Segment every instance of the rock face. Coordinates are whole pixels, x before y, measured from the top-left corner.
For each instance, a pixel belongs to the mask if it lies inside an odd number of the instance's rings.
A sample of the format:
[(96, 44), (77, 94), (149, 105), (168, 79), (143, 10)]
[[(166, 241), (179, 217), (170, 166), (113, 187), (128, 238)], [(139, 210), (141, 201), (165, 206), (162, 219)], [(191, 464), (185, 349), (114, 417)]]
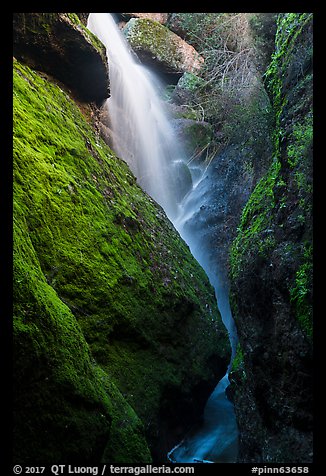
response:
[(32, 67), (49, 74), (71, 88), (80, 100), (84, 101), (102, 103), (109, 95), (109, 86), (107, 65), (105, 49), (93, 34), (88, 31), (80, 21), (76, 14), (60, 13), (14, 13), (13, 30), (14, 34), (13, 49), (15, 57), (24, 61)]
[(199, 71), (203, 64), (204, 60), (193, 47), (180, 38), (180, 37), (158, 22), (148, 18), (132, 18), (126, 25), (123, 31), (129, 43), (144, 64), (154, 65), (161, 71), (165, 73), (181, 74), (185, 72), (195, 73)]
[(312, 14), (292, 14), (280, 15), (276, 40), (276, 52), (266, 75), (266, 84), (273, 106), (275, 117), (274, 152), (268, 171), (257, 184), (243, 212), (237, 236), (231, 249), (231, 275), (232, 307), (237, 326), (240, 343), (238, 359), (231, 377), (231, 390), (235, 404), (240, 432), (240, 462), (278, 462), (301, 463), (312, 462), (312, 179)]
[[(89, 123), (92, 111), (85, 103), (82, 112), (70, 96), (49, 79), (16, 60), (14, 64), (14, 328), (14, 365), (15, 411), (14, 458), (21, 463), (96, 463), (100, 462), (129, 463), (164, 462), (168, 451), (180, 438), (186, 428), (199, 417), (208, 395), (225, 372), (230, 356), (229, 342), (217, 309), (213, 290), (205, 274), (160, 207), (141, 190), (126, 164), (115, 156)], [(66, 36), (53, 33), (74, 29), (60, 14), (43, 37), (47, 39), (38, 59), (35, 39), (38, 34), (29, 31), (32, 19), (27, 22), (28, 60), (41, 65), (55, 61), (62, 57), (67, 63), (73, 56), (73, 47), (65, 44)], [(21, 45), (23, 31), (21, 22), (17, 32), (16, 44)], [(35, 21), (38, 28), (42, 17), (37, 13)], [(90, 90), (87, 94), (94, 99), (94, 92)]]

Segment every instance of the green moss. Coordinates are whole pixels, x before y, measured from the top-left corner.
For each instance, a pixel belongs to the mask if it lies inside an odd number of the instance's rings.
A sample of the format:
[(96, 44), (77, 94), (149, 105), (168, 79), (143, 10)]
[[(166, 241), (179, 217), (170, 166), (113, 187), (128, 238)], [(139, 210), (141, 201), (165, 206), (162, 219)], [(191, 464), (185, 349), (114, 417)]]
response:
[[(150, 439), (157, 435), (161, 393), (166, 386), (178, 384), (190, 393), (195, 384), (204, 381), (211, 382), (219, 371), (208, 364), (212, 355), (219, 354), (227, 363), (229, 356), (229, 342), (217, 309), (213, 290), (206, 276), (160, 207), (141, 190), (126, 164), (118, 159), (89, 125), (75, 103), (58, 87), (41, 78), (37, 73), (14, 61), (14, 192), (17, 229), (23, 228), (26, 234), (21, 242), (28, 240), (46, 292), (42, 299), (44, 306), (57, 306), (52, 312), (36, 307), (30, 315), (30, 336), (36, 336), (25, 344), (25, 354), (41, 345), (43, 353), (47, 345), (50, 359), (64, 350), (55, 348), (62, 342), (67, 346), (66, 361), (74, 363), (69, 378), (78, 389), (82, 373), (87, 366), (86, 358), (69, 352), (75, 346), (90, 357), (84, 336), (96, 365), (90, 366), (94, 381), (102, 393), (107, 413), (112, 419), (109, 442), (102, 434), (100, 443), (89, 443), (89, 450), (85, 452), (85, 461), (95, 446), (113, 460), (129, 462), (149, 461), (149, 454), (142, 434), (143, 428)], [(17, 288), (15, 299), (21, 316), (29, 313), (30, 293), (23, 300), (23, 293), (29, 288), (41, 293), (33, 280), (33, 269), (24, 265), (17, 269), (17, 279), (26, 286)], [(62, 338), (46, 343), (50, 338), (46, 326), (39, 334), (36, 316), (41, 321), (45, 314), (54, 326), (62, 326)], [(82, 431), (76, 430), (75, 449), (63, 448), (58, 441), (58, 461), (77, 450)], [(77, 421), (84, 421), (85, 447), (93, 432), (89, 417), (81, 410)], [(57, 380), (53, 380), (51, 391), (57, 399)], [(27, 324), (19, 317), (18, 327), (22, 333)], [(64, 381), (67, 367), (64, 363), (59, 381)], [(24, 367), (20, 358), (17, 364), (17, 372), (23, 372)], [(29, 410), (23, 410), (20, 417), (18, 429)], [(80, 342), (71, 339), (70, 333), (80, 337)], [(29, 430), (24, 427), (20, 443)], [(99, 380), (99, 367), (105, 372)], [(83, 396), (86, 391), (81, 388), (77, 391)], [(71, 320), (69, 333), (65, 326)], [(33, 378), (32, 364), (28, 374)], [(83, 443), (78, 454), (83, 454)], [(130, 436), (130, 445), (124, 446)], [(49, 410), (47, 418), (52, 418)]]
[(177, 84), (177, 87), (183, 89), (193, 92), (204, 86), (207, 83), (203, 79), (193, 73), (185, 72), (180, 79)]
[(288, 69), (293, 61), (293, 52), (296, 45), (296, 41), (306, 27), (311, 23), (312, 13), (288, 13), (286, 14), (279, 14), (277, 22), (277, 31), (275, 49), (270, 65), (265, 74), (265, 81), (267, 89), (271, 98), (274, 109), (276, 122), (274, 138), (275, 142), (275, 151), (279, 154), (281, 141), (284, 136), (285, 132), (281, 126), (281, 117), (285, 107), (288, 103), (288, 99), (283, 88), (283, 82), (288, 73)]
[(69, 19), (70, 21), (76, 25), (80, 25), (81, 23), (81, 22), (77, 14), (75, 13), (66, 13), (66, 15)]
[[(151, 462), (151, 458), (144, 435), (144, 429), (139, 419), (104, 371), (95, 364), (80, 327), (70, 310), (60, 299), (52, 287), (47, 284), (38, 261), (21, 208), (15, 200), (14, 205), (14, 318), (13, 324), (15, 344), (14, 366), (15, 386), (15, 442), (14, 453), (16, 458), (25, 463), (37, 460), (43, 463), (50, 463), (56, 460), (69, 463), (73, 461), (84, 462), (94, 460), (108, 462)], [(126, 444), (127, 434), (131, 444)]]
[(313, 120), (312, 115), (309, 115), (304, 118), (304, 122), (302, 123), (295, 124), (292, 134), (290, 138), (291, 142), (288, 146), (287, 151), (287, 155), (289, 163), (291, 167), (296, 167), (299, 161), (303, 159), (307, 154), (307, 150), (311, 145), (313, 137)]
[(311, 295), (312, 283), (312, 270), (313, 266), (312, 259), (312, 245), (307, 245), (304, 254), (304, 261), (300, 266), (296, 273), (294, 286), (290, 290), (291, 303), (293, 304), (296, 316), (303, 330), (308, 337), (312, 337), (313, 333), (313, 324), (312, 307), (311, 303), (312, 299)]
[[(56, 460), (66, 462), (77, 457), (84, 461), (96, 457), (104, 444), (108, 441), (111, 423), (111, 417), (109, 409), (109, 399), (103, 386), (96, 375), (96, 368), (92, 362), (90, 352), (80, 328), (70, 310), (59, 298), (54, 290), (46, 283), (28, 233), (28, 228), (20, 207), (15, 200), (14, 239), (14, 318), (13, 325), (15, 345), (14, 363), (15, 391), (15, 413), (14, 454), (21, 461), (27, 463), (37, 460), (44, 463)], [(33, 444), (27, 444), (30, 439)]]
[(76, 28), (77, 26), (79, 30), (81, 30), (86, 37), (92, 44), (98, 52), (106, 58), (106, 52), (105, 47), (99, 39), (85, 26), (79, 17), (76, 13), (65, 13), (61, 15), (65, 15)]
[(273, 218), (273, 214), (275, 207), (275, 189), (282, 180), (280, 176), (280, 162), (275, 158), (267, 173), (258, 183), (252, 193), (244, 209), (242, 214), (237, 236), (232, 244), (230, 252), (231, 275), (235, 280), (241, 272), (243, 265), (247, 258), (249, 252), (265, 257), (267, 254), (275, 245)]
[(231, 371), (234, 372), (238, 371), (243, 365), (243, 352), (240, 343), (238, 343), (237, 347), (236, 354), (233, 360), (232, 365)]
[[(274, 106), (278, 120), (278, 135), (280, 140), (276, 142), (276, 150), (279, 155), (283, 155), (288, 164), (290, 171), (287, 186), (297, 197), (295, 216), (297, 222), (302, 228), (306, 228), (305, 237), (311, 241), (312, 201), (312, 154), (313, 132), (312, 91), (312, 75), (309, 69), (311, 64), (312, 50), (308, 43), (301, 47), (300, 42), (311, 24), (312, 14), (305, 13), (303, 14), (291, 14), (281, 15), (278, 22), (277, 47), (271, 66), (272, 75), (268, 79), (267, 83), (273, 98), (279, 97), (282, 101), (274, 100)], [(312, 286), (312, 245), (304, 246), (305, 251), (301, 255), (294, 279), (295, 283), (289, 290), (291, 302), (297, 319), (307, 336), (312, 336), (312, 306), (311, 302)], [(285, 77), (287, 82), (292, 81), (292, 88), (284, 87)]]
[[(305, 188), (306, 191), (311, 192), (311, 187), (307, 168), (310, 164), (307, 160), (308, 150), (312, 142), (312, 113), (308, 114), (301, 119), (300, 110), (296, 109), (297, 117), (292, 129), (284, 129), (284, 116), (289, 108), (289, 91), (283, 88), (284, 78), (289, 75), (290, 63), (295, 61), (293, 51), (296, 46), (296, 41), (311, 20), (311, 13), (297, 14), (280, 14), (278, 18), (278, 28), (276, 38), (276, 49), (271, 63), (265, 75), (266, 84), (272, 103), (276, 120), (274, 127), (274, 160), (267, 173), (259, 182), (255, 188), (243, 212), (239, 229), (239, 234), (232, 248), (233, 264), (235, 270), (238, 257), (237, 251), (241, 249), (240, 254), (244, 254), (252, 245), (248, 242), (270, 226), (272, 229), (273, 217), (272, 211), (276, 212), (280, 208), (287, 208), (287, 196), (288, 178), (284, 182), (284, 176), (288, 174), (281, 165), (281, 146), (286, 136), (287, 144), (287, 159), (290, 166), (295, 169), (293, 175), (299, 189)], [(311, 76), (307, 75), (293, 88), (298, 94)], [(278, 204), (274, 199), (276, 190), (278, 194)], [(304, 180), (305, 172), (308, 177)], [(301, 110), (304, 105), (300, 103)], [(305, 203), (310, 200), (306, 198)]]
[(304, 222), (310, 219), (312, 212), (312, 202), (313, 184), (310, 169), (312, 165), (313, 128), (313, 122), (312, 111), (311, 111), (294, 125), (292, 133), (288, 136), (288, 143), (286, 151), (286, 156), (289, 164), (293, 172), (294, 184), (298, 198), (299, 215)]
[(175, 118), (181, 118), (193, 120), (201, 120), (201, 114), (193, 108), (189, 107), (189, 108), (178, 111), (175, 115)]
[(291, 262), (291, 270), (284, 270), (289, 301), (300, 324), (307, 334), (311, 336), (311, 321), (312, 263), (306, 258), (301, 241), (312, 242), (312, 147), (313, 133), (312, 88), (310, 32), (312, 13), (279, 14), (276, 38), (276, 50), (265, 76), (266, 86), (270, 96), (275, 116), (274, 133), (274, 154), (273, 161), (268, 171), (258, 183), (243, 211), (237, 236), (231, 248), (231, 273), (234, 280), (241, 279), (241, 273), (248, 265), (248, 259), (258, 256), (266, 256), (265, 264), (271, 263), (271, 256), (281, 256), (283, 264)]

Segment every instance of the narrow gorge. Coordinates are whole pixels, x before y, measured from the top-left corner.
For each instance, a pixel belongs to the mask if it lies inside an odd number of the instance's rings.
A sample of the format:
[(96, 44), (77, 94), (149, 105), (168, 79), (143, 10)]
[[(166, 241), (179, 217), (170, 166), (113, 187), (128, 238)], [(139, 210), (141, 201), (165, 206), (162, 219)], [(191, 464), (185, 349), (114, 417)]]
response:
[(312, 149), (313, 127), (312, 104), (312, 13), (15, 13), (14, 17), (13, 136), (14, 311), (13, 322), (14, 411), (13, 464), (87, 464), (282, 463), (304, 464), (313, 463), (312, 320)]

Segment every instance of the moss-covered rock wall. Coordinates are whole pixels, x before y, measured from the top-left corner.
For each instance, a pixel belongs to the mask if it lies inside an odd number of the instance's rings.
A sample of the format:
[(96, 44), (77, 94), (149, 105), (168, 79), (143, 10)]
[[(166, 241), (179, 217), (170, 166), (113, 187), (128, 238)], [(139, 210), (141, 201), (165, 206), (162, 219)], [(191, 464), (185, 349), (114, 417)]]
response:
[(237, 237), (233, 243), (231, 251), (232, 308), (237, 325), (240, 343), (239, 354), (231, 388), (236, 408), (240, 431), (240, 461), (289, 462), (295, 463), (312, 461), (312, 119), (312, 13), (279, 14), (276, 38), (276, 49), (271, 63), (265, 75), (265, 83), (274, 109), (274, 150), (267, 173), (260, 179), (243, 211)]
[(165, 460), (166, 451), (172, 447), (189, 424), (198, 418), (209, 393), (225, 371), (230, 355), (229, 342), (217, 309), (213, 290), (205, 274), (160, 207), (141, 190), (126, 164), (117, 158), (95, 131), (91, 123), (91, 108), (85, 103), (79, 108), (63, 85), (59, 86), (15, 59), (14, 64), (14, 291), (14, 340), (15, 416), (14, 457), (18, 463), (89, 462), (107, 461), (119, 463), (136, 463)]

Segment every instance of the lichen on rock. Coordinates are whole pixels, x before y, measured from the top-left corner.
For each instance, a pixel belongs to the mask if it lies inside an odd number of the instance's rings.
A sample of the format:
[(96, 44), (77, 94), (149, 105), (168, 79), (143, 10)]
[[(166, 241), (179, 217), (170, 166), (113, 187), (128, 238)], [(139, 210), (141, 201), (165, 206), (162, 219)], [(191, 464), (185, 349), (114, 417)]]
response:
[(166, 73), (181, 73), (188, 72), (195, 73), (199, 71), (203, 64), (204, 60), (194, 48), (177, 35), (156, 21), (148, 18), (132, 18), (126, 25), (123, 31), (129, 43), (142, 62), (149, 64), (155, 64), (162, 71)]

